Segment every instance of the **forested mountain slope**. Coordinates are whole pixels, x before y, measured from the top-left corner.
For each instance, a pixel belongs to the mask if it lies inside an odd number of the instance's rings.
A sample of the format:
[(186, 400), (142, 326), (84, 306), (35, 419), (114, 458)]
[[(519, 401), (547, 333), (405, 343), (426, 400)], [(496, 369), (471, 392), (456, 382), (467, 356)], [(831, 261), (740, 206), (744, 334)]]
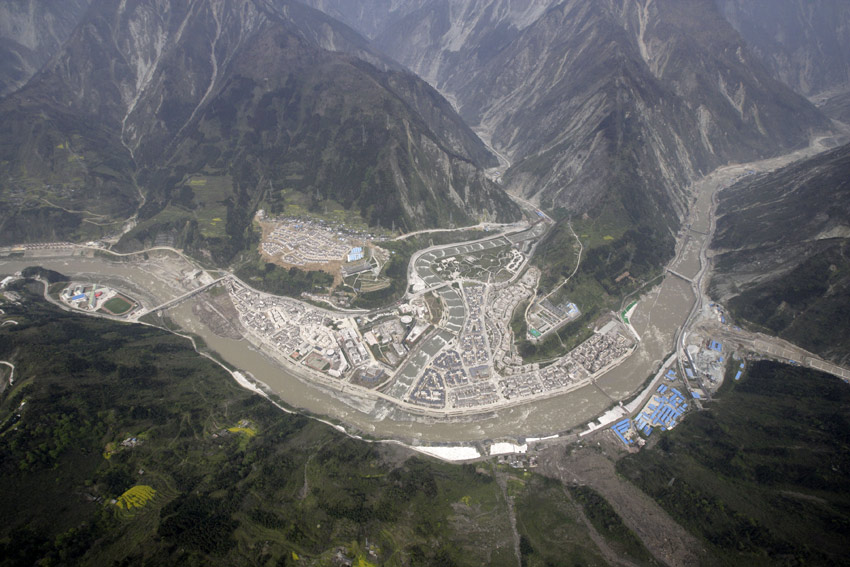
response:
[(360, 213), (368, 223), (410, 229), (485, 219), (515, 219), (519, 209), (480, 170), (495, 160), (434, 89), (386, 59), (378, 68), (365, 59), (379, 60), (356, 33), (319, 12), (287, 1), (271, 6), (253, 0), (181, 1), (158, 4), (127, 4), (111, 0), (98, 0), (58, 55), (26, 87), (0, 103), (2, 197), (6, 204), (0, 218), (2, 239), (87, 238), (121, 228), (107, 223), (129, 217), (145, 194), (139, 227), (127, 237), (133, 242), (148, 242), (163, 231), (177, 236), (177, 243), (225, 261), (244, 246), (252, 214), (261, 203), (274, 209), (288, 190), (308, 196), (318, 208), (328, 198)]
[(850, 220), (850, 144), (816, 157), (787, 167), (774, 173), (743, 181), (721, 193), (716, 236), (712, 243), (716, 271), (711, 284), (712, 294), (729, 305), (736, 315), (817, 353), (839, 362), (850, 361)]
[(452, 97), (465, 120), (482, 131), (513, 164), (504, 176), (505, 186), (550, 208), (563, 207), (579, 213), (609, 209), (626, 218), (673, 224), (684, 207), (682, 190), (692, 179), (730, 160), (743, 161), (805, 145), (812, 130), (830, 125), (808, 102), (772, 77), (711, 0), (627, 2), (619, 0), (516, 3), (484, 0), (394, 2), (387, 0), (348, 3), (337, 0), (311, 0), (313, 4), (346, 21), (374, 39), (374, 44)]

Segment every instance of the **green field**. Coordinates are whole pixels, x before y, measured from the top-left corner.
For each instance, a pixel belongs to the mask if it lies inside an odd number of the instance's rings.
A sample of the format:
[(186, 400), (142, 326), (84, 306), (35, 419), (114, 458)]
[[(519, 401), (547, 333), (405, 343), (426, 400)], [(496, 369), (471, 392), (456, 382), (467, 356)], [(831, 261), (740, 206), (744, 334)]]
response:
[[(0, 394), (0, 471), (5, 485), (0, 498), (0, 565), (66, 564), (331, 565), (340, 554), (357, 565), (517, 565), (509, 511), (501, 483), (507, 482), (528, 565), (560, 564), (559, 553), (575, 562), (600, 563), (600, 556), (585, 527), (576, 521), (577, 508), (558, 483), (490, 463), (456, 466), (414, 456), (401, 448), (357, 441), (304, 416), (287, 414), (239, 387), (219, 366), (195, 354), (187, 341), (158, 329), (69, 314), (53, 307), (32, 294), (23, 305), (3, 306), (20, 324), (13, 329), (0, 328), (0, 359), (14, 358), (21, 380)], [(122, 444), (130, 436), (139, 440), (135, 446)]]
[(369, 232), (373, 234), (392, 236), (388, 226), (382, 229), (376, 227), (370, 227), (364, 220), (357, 210), (346, 209), (343, 205), (332, 199), (324, 198), (319, 207), (311, 207), (311, 196), (302, 192), (292, 189), (281, 189), (278, 196), (285, 204), (281, 210), (274, 213), (286, 217), (307, 218), (317, 220), (323, 220), (343, 225), (349, 229)]
[(121, 315), (133, 308), (133, 304), (129, 302), (120, 296), (116, 296), (106, 301), (103, 307), (105, 309), (116, 315)]

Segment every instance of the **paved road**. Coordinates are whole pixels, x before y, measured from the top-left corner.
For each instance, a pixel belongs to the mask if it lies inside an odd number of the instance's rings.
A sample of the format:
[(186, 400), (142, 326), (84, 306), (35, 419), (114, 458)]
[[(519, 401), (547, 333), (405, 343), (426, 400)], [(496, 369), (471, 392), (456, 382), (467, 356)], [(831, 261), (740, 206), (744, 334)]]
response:
[(436, 229), (425, 229), (411, 232), (389, 239), (389, 241), (397, 241), (406, 239), (410, 237), (425, 234), (447, 232), (457, 232), (475, 230), (499, 230), (506, 231), (512, 228), (519, 228), (523, 223), (481, 223), (471, 226), (465, 226), (456, 228)]
[(752, 351), (773, 358), (784, 361), (788, 361), (834, 375), (846, 381), (850, 381), (850, 370), (844, 368), (821, 358), (815, 354), (785, 340), (760, 333), (750, 332), (745, 330), (731, 329), (723, 327), (714, 333), (720, 340), (735, 342)]
[[(685, 350), (685, 335), (699, 323), (699, 315), (709, 298), (706, 291), (711, 273), (711, 263), (707, 252), (716, 229), (716, 209), (719, 201), (718, 196), (719, 192), (747, 171), (767, 172), (780, 168), (796, 160), (823, 152), (829, 148), (821, 146), (821, 140), (815, 140), (809, 148), (782, 156), (748, 164), (733, 165), (718, 169), (709, 176), (701, 181), (703, 191), (710, 191), (710, 205), (706, 212), (708, 216), (708, 226), (705, 232), (693, 229), (692, 224), (698, 222), (701, 211), (695, 206), (685, 224), (689, 231), (703, 236), (699, 252), (700, 269), (691, 281), (695, 296), (694, 304), (688, 318), (678, 333), (676, 343), (680, 376), (684, 376), (684, 361), (688, 359)], [(739, 331), (734, 338), (754, 351), (785, 360), (793, 360), (810, 367), (825, 371), (845, 379), (850, 378), (850, 372), (826, 361), (784, 340), (764, 335)], [(676, 258), (668, 265), (667, 270), (677, 276), (689, 279), (672, 269), (686, 250), (687, 235), (681, 242)], [(724, 328), (722, 334), (729, 339), (734, 332)], [(706, 388), (700, 376), (699, 380), (703, 390), (710, 396), (710, 389)]]

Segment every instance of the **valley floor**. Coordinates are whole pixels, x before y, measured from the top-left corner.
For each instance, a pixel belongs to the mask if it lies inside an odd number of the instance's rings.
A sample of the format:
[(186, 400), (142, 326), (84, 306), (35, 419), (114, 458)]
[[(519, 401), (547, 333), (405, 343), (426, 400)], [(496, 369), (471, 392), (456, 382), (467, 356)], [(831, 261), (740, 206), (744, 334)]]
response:
[[(480, 300), (510, 291), (526, 272), (519, 263), (503, 275), (454, 267), (455, 259), (492, 262), (502, 243), (528, 251), (540, 234), (510, 233), (481, 240), (481, 244), (446, 245), (421, 252), (411, 259), (409, 308), (416, 321), (416, 300), (433, 291), (447, 308), (439, 321), (421, 320), (423, 339), (414, 345), (395, 337), (395, 355), (374, 338), (381, 329), (387, 337), (397, 313), (380, 310), (359, 318), (380, 320), (382, 327), (362, 326), (352, 316), (285, 299), (286, 308), (272, 308), (275, 298), (254, 292), (253, 299), (239, 299), (232, 282), (249, 291), (248, 285), (220, 271), (208, 272), (175, 250), (163, 249), (116, 256), (107, 251), (59, 243), (8, 248), (0, 263), (0, 270), (13, 272), (37, 263), (81, 280), (84, 275), (139, 298), (143, 308), (131, 313), (131, 321), (155, 314), (159, 324), (176, 324), (201, 338), (219, 356), (295, 407), (332, 417), (371, 435), (404, 439), (414, 444), (449, 443), (576, 434), (597, 416), (615, 407), (590, 428), (598, 428), (627, 415), (615, 405), (645, 387), (645, 378), (655, 374), (675, 343), (682, 388), (689, 394), (709, 395), (716, 385), (690, 361), (686, 343), (698, 344), (711, 333), (726, 337), (738, 332), (739, 346), (762, 351), (765, 356), (784, 356), (767, 337), (747, 337), (738, 329), (708, 328), (700, 322), (706, 317), (705, 282), (710, 269), (706, 249), (712, 233), (716, 191), (752, 172), (771, 170), (824, 149), (819, 141), (806, 150), (757, 163), (729, 166), (716, 171), (691, 188), (694, 199), (689, 219), (680, 234), (675, 256), (662, 283), (645, 293), (615, 340), (634, 341), (634, 346), (605, 360), (597, 349), (590, 358), (564, 359), (547, 370), (515, 360), (511, 345), (502, 346), (513, 305), (522, 302), (522, 295), (505, 306)], [(198, 309), (211, 311), (219, 285), (229, 280), (231, 301), (239, 307), (225, 318), (233, 338), (222, 336), (222, 324), (210, 324), (212, 314), (198, 319)], [(287, 311), (294, 309), (316, 323), (298, 324), (299, 335), (284, 345), (276, 335), (290, 327)], [(812, 356), (799, 356), (799, 362), (842, 375), (843, 371)], [(582, 371), (586, 377), (547, 388), (545, 374), (553, 379)], [(478, 288), (486, 291), (481, 298), (471, 292)], [(462, 293), (453, 292), (452, 285), (462, 284)], [(609, 324), (596, 338), (612, 332)], [(507, 364), (519, 365), (493, 375)], [(323, 321), (342, 331), (330, 332)], [(506, 310), (502, 317), (494, 316), (497, 309)], [(685, 381), (689, 370), (697, 376)]]

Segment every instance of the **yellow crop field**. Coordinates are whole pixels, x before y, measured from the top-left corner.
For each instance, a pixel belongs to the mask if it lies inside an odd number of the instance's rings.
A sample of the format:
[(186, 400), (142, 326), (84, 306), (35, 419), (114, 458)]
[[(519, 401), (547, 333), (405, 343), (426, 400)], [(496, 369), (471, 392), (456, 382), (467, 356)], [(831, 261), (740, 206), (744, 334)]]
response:
[(253, 437), (258, 433), (255, 429), (248, 427), (231, 427), (227, 430), (233, 433), (241, 433), (246, 435), (249, 437)]
[(152, 500), (156, 495), (156, 490), (150, 486), (144, 485), (136, 485), (124, 492), (117, 500), (116, 504), (120, 509), (129, 511), (135, 508), (142, 508)]

